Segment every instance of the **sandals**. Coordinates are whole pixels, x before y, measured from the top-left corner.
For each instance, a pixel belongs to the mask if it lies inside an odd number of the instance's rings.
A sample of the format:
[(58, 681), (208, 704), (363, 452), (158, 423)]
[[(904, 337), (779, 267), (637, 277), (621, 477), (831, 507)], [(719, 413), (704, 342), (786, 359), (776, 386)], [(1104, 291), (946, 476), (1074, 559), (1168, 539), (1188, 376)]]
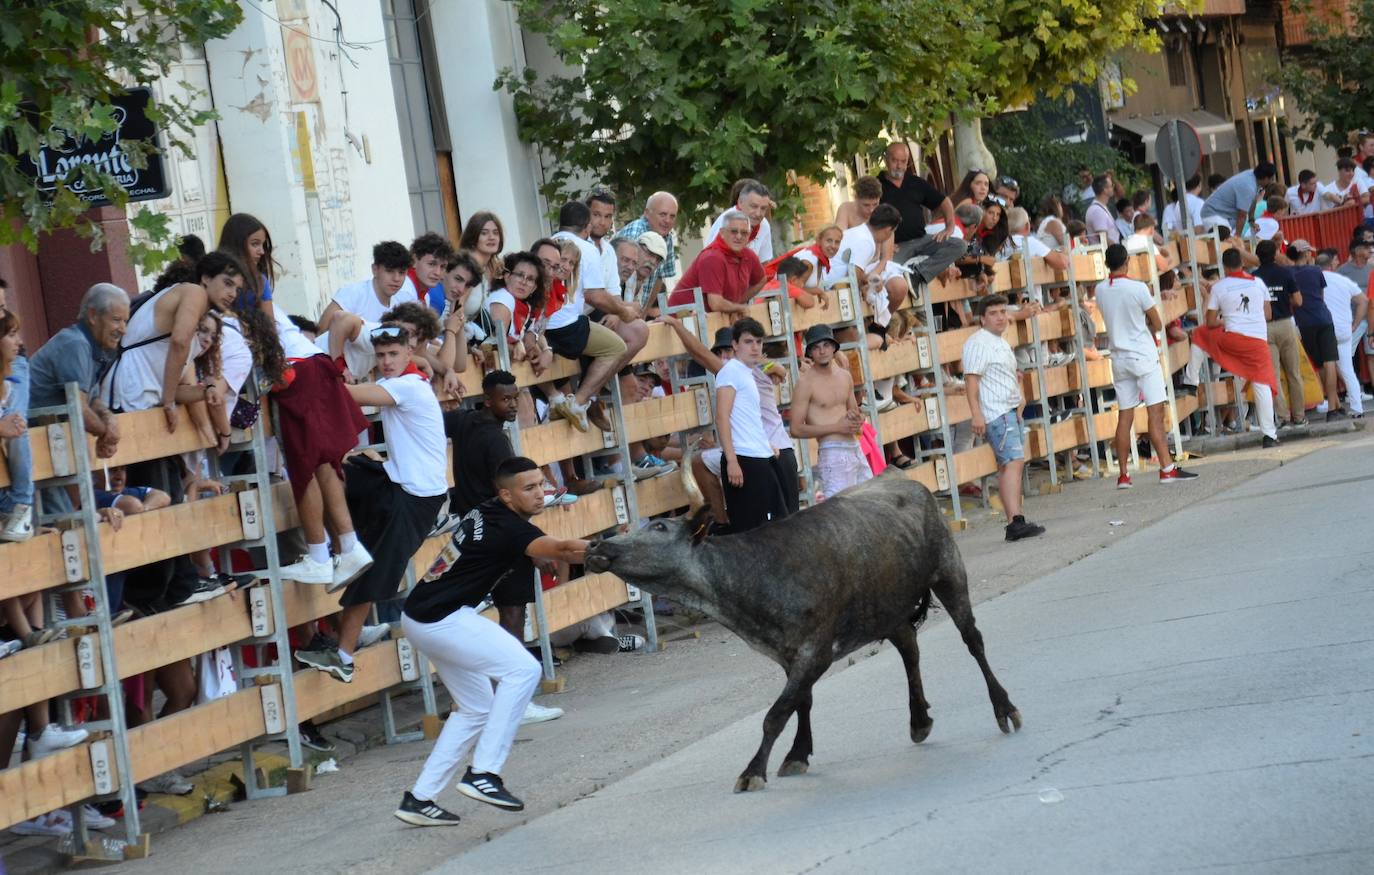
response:
[(914, 460), (904, 454), (899, 454), (888, 463), (902, 470), (907, 470), (911, 468), (916, 464)]

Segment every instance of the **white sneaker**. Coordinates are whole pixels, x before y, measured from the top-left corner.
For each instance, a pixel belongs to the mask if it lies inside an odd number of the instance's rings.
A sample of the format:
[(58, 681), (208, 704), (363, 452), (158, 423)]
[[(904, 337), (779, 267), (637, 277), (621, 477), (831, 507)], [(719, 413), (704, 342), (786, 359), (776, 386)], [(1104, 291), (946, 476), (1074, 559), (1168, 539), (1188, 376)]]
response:
[(28, 752), (31, 758), (37, 759), (57, 751), (73, 747), (85, 741), (89, 734), (86, 729), (66, 729), (55, 723), (50, 723), (38, 737), (30, 736), (27, 743)]
[(23, 643), (16, 639), (14, 640), (0, 642), (0, 658), (4, 658), (17, 652), (23, 648)]
[(170, 771), (138, 785), (148, 793), (158, 793), (181, 796), (190, 794), (194, 789), (194, 785), (176, 771)]
[(366, 548), (360, 542), (356, 542), (351, 550), (335, 557), (332, 575), (332, 580), (327, 591), (332, 593), (345, 587), (370, 567), (373, 563), (373, 558)]
[(361, 649), (377, 643), (392, 633), (392, 627), (388, 624), (383, 623), (374, 625), (364, 625), (360, 632), (357, 644), (357, 648)]
[(16, 542), (29, 540), (34, 534), (32, 522), (32, 506), (24, 504), (16, 504), (10, 513), (8, 519), (0, 533), (0, 541)]
[(57, 837), (69, 835), (73, 829), (73, 825), (70, 814), (65, 809), (60, 809), (30, 820), (15, 824), (10, 828), (12, 833), (23, 836), (36, 836)]
[(331, 584), (334, 579), (334, 566), (330, 563), (317, 561), (308, 555), (297, 562), (281, 567), (280, 575), (283, 580), (294, 580), (301, 583), (316, 584)]
[(116, 824), (116, 820), (103, 814), (92, 805), (87, 804), (83, 806), (82, 811), (83, 821), (87, 829), (102, 830), (112, 827)]
[(586, 433), (589, 429), (589, 422), (587, 416), (587, 405), (579, 404), (574, 396), (569, 395), (560, 397), (552, 406), (552, 413), (566, 419), (579, 431)]
[(539, 705), (531, 701), (527, 706), (519, 725), (525, 725), (552, 721), (565, 715), (563, 709), (555, 707), (547, 707)]

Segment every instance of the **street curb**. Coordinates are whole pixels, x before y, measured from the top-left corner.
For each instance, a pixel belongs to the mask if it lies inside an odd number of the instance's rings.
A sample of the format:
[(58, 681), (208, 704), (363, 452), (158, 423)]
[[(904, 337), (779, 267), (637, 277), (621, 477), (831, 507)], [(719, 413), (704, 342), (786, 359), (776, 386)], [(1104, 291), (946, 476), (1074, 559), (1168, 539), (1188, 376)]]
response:
[[(1184, 450), (1197, 451), (1201, 455), (1225, 452), (1231, 452), (1261, 446), (1263, 439), (1262, 433), (1256, 430), (1233, 435), (1212, 436), (1184, 441)], [(1329, 423), (1313, 423), (1304, 429), (1283, 429), (1279, 434), (1280, 447), (1289, 442), (1351, 433), (1365, 430), (1365, 421), (1361, 419), (1353, 420), (1347, 419)]]

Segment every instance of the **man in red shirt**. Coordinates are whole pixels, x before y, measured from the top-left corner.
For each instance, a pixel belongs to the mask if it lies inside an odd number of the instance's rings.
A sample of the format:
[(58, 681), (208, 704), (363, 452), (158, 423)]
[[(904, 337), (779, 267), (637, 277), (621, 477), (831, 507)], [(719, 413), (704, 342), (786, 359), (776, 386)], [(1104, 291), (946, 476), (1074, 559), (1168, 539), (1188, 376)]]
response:
[(765, 274), (758, 256), (748, 247), (750, 228), (748, 216), (740, 210), (732, 209), (723, 213), (721, 234), (700, 253), (683, 275), (668, 300), (670, 307), (692, 303), (695, 289), (702, 289), (708, 311), (742, 315), (748, 311), (748, 302), (761, 288), (765, 280)]

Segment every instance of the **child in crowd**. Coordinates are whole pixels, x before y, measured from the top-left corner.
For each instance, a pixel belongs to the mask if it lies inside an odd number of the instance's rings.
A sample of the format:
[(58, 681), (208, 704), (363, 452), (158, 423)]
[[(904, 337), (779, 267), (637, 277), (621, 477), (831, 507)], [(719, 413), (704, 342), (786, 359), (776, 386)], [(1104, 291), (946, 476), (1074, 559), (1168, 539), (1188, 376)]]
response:
[(33, 536), (33, 510), (34, 489), (32, 475), (32, 460), (27, 432), (28, 382), (27, 369), (16, 369), (15, 364), (20, 354), (19, 316), (10, 310), (0, 310), (0, 437), (3, 441), (5, 463), (9, 473), (9, 485), (0, 487), (0, 541), (25, 541)]

